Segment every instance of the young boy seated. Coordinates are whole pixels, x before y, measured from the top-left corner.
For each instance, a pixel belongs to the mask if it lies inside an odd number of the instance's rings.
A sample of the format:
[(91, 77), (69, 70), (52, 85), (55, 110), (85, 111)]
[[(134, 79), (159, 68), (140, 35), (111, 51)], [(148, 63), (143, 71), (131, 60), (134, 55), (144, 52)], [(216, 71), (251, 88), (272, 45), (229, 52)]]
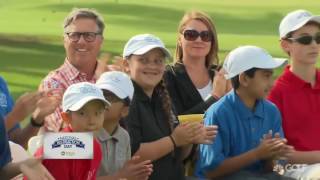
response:
[(300, 163), (320, 163), (320, 148), (319, 137), (320, 125), (319, 127), (320, 113), (319, 109), (320, 103), (320, 72), (316, 65), (319, 59), (320, 45), (320, 15), (313, 15), (309, 12), (305, 10), (296, 10), (287, 14), (282, 20), (279, 27), (280, 35), (280, 44), (282, 49), (288, 54), (291, 61), (277, 80), (269, 95), (269, 100), (276, 104), (282, 115), (284, 132), (289, 144), (294, 146), (297, 151), (293, 160), (300, 161)]
[(200, 177), (231, 179), (245, 179), (249, 178), (256, 179), (283, 179), (277, 174), (272, 172), (273, 168), (273, 161), (278, 159), (287, 157), (294, 149), (290, 146), (286, 145), (286, 141), (283, 137), (280, 112), (275, 105), (264, 99), (268, 93), (272, 86), (273, 82), (272, 74), (274, 69), (284, 64), (285, 60), (272, 58), (266, 51), (258, 47), (252, 46), (242, 46), (231, 51), (224, 63), (224, 68), (226, 72), (225, 78), (231, 79), (233, 90), (231, 91), (208, 109), (205, 115), (205, 125), (217, 125), (219, 129), (217, 137), (212, 145), (200, 145), (199, 156), (199, 160), (197, 164), (196, 175)]
[(115, 179), (119, 179), (123, 178), (140, 180), (148, 177), (152, 171), (152, 165), (150, 160), (141, 162), (138, 157), (131, 158), (130, 138), (126, 130), (119, 125), (120, 120), (128, 115), (129, 106), (133, 96), (134, 88), (129, 76), (122, 72), (116, 71), (104, 72), (97, 81), (96, 84), (103, 92), (104, 96), (111, 104), (105, 112), (103, 127), (100, 130), (97, 135), (98, 139), (101, 143), (103, 156), (100, 168), (98, 172), (98, 176), (108, 176), (101, 179), (111, 179), (112, 177)]
[[(80, 83), (74, 84), (68, 87), (63, 96), (62, 103), (63, 112), (62, 114), (63, 120), (67, 123), (67, 127), (62, 132), (94, 132), (99, 130), (102, 126), (104, 119), (104, 112), (106, 107), (109, 103), (105, 99), (101, 90), (93, 84), (86, 82), (82, 82)], [(42, 163), (56, 179), (71, 180), (92, 180), (96, 179), (96, 174), (101, 162), (102, 156), (101, 148), (99, 142), (94, 138), (93, 151), (93, 159), (44, 159)], [(43, 154), (43, 146), (34, 154), (37, 156)]]

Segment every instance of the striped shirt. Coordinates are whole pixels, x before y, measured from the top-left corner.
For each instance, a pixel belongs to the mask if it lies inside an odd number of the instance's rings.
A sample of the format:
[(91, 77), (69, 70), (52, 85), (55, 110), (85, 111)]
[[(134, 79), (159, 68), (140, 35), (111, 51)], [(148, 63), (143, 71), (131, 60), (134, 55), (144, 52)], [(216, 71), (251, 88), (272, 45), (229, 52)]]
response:
[[(64, 92), (70, 85), (81, 82), (88, 82), (95, 83), (96, 79), (94, 76), (90, 79), (89, 80), (87, 74), (81, 72), (69, 62), (67, 58), (66, 57), (64, 64), (57, 69), (50, 72), (42, 81), (39, 87), (39, 90), (44, 90), (44, 91), (52, 89), (57, 89), (58, 91), (56, 92)], [(52, 131), (57, 132), (61, 129), (51, 125), (48, 122), (56, 121), (60, 126), (61, 128), (62, 124), (62, 119), (61, 115), (62, 109), (61, 104), (55, 111), (54, 113), (46, 117), (44, 125), (46, 131)]]

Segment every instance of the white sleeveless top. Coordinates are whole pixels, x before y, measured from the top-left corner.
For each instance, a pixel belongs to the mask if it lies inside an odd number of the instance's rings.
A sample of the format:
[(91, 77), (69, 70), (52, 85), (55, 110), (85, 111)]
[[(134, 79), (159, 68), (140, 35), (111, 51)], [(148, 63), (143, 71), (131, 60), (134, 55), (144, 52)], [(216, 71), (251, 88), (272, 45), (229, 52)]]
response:
[(199, 93), (204, 101), (206, 100), (208, 96), (211, 96), (212, 89), (213, 89), (212, 85), (212, 81), (210, 80), (208, 84), (204, 87), (200, 89), (197, 89)]

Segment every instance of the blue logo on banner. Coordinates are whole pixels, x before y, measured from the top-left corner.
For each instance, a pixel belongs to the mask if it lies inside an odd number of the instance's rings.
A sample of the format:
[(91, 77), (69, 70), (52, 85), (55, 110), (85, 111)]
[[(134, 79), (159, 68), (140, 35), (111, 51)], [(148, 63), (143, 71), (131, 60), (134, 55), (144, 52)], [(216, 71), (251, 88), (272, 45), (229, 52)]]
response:
[(52, 145), (52, 149), (61, 147), (62, 145), (66, 148), (71, 148), (73, 144), (74, 145), (79, 148), (83, 148), (83, 149), (85, 148), (85, 144), (77, 138), (75, 137), (69, 136), (65, 136), (63, 137), (59, 137), (58, 140), (54, 141), (54, 143)]

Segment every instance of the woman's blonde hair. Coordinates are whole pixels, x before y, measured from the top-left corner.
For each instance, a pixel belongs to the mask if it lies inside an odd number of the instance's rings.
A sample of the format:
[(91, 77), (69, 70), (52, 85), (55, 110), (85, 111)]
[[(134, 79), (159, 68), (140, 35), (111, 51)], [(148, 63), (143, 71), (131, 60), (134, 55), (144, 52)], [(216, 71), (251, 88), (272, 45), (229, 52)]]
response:
[(179, 62), (182, 63), (183, 53), (181, 45), (180, 47), (179, 38), (180, 34), (182, 34), (185, 28), (186, 24), (192, 20), (196, 20), (200, 21), (206, 25), (208, 29), (212, 34), (213, 37), (211, 43), (211, 48), (207, 56), (206, 57), (206, 67), (208, 67), (213, 64), (217, 64), (219, 63), (218, 54), (218, 41), (216, 31), (216, 29), (211, 18), (205, 13), (200, 11), (189, 11), (191, 12), (186, 12), (180, 22), (178, 29), (178, 38), (176, 46), (176, 52), (174, 61), (175, 63)]

